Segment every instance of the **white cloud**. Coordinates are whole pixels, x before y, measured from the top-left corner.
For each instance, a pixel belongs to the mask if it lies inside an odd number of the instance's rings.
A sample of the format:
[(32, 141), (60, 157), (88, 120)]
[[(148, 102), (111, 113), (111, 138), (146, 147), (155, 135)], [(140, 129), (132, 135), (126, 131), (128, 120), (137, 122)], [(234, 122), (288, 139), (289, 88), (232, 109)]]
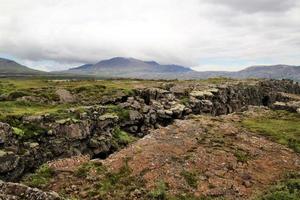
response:
[(21, 62), (41, 69), (42, 64), (47, 69), (62, 69), (82, 63), (94, 63), (102, 59), (117, 56), (134, 57), (147, 60), (154, 60), (164, 63), (175, 63), (190, 66), (196, 66), (200, 70), (202, 65), (209, 69), (226, 70), (234, 70), (242, 68), (248, 64), (273, 64), (277, 63), (300, 64), (300, 57), (296, 54), (300, 49), (300, 7), (296, 0), (281, 1), (277, 0), (257, 0), (253, 1), (235, 0), (226, 1), (222, 0), (161, 0), (157, 1), (149, 0), (26, 0), (0, 0), (0, 54), (11, 55)]

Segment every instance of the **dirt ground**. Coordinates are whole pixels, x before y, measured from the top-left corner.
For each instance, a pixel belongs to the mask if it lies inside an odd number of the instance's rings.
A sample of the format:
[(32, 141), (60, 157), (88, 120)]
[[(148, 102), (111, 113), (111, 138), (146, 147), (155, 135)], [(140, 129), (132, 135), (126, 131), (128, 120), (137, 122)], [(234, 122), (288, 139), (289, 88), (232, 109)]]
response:
[[(194, 116), (186, 120), (176, 120), (174, 124), (154, 130), (148, 135), (104, 160), (95, 160), (91, 162), (101, 162), (110, 171), (115, 172), (124, 166), (124, 159), (126, 159), (131, 170), (130, 176), (142, 178), (144, 183), (143, 188), (148, 191), (152, 191), (156, 186), (158, 182), (164, 182), (167, 186), (167, 193), (174, 196), (183, 194), (190, 194), (196, 197), (221, 197), (227, 199), (252, 199), (277, 181), (283, 178), (286, 173), (300, 170), (300, 156), (284, 146), (273, 142), (263, 137), (242, 128), (239, 124), (243, 117), (249, 115), (260, 116), (265, 114), (269, 110), (263, 109), (258, 110), (251, 110), (244, 113), (232, 114), (225, 116), (216, 117), (206, 116)], [(66, 172), (62, 170), (53, 179), (47, 189), (59, 192), (63, 190), (66, 195), (75, 196), (80, 199), (87, 199), (86, 189), (96, 184), (95, 179), (91, 178), (87, 179), (78, 178), (72, 172)], [(76, 169), (74, 162), (72, 169)], [(142, 197), (134, 199), (147, 199)]]

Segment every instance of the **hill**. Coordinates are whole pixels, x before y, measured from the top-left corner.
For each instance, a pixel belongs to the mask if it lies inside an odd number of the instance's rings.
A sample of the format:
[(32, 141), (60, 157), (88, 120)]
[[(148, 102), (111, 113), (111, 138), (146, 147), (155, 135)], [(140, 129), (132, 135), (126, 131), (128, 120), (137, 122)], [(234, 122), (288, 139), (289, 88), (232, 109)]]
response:
[(133, 58), (114, 57), (110, 59), (101, 61), (95, 64), (88, 64), (84, 65), (64, 71), (66, 73), (84, 74), (102, 76), (121, 77), (144, 78), (152, 78), (160, 75), (164, 77), (175, 76), (181, 73), (194, 72), (189, 68), (178, 65), (162, 65), (154, 61), (144, 61)]
[(12, 60), (1, 58), (0, 59), (0, 75), (15, 74), (33, 75), (40, 74), (44, 74), (45, 72), (40, 71), (29, 68), (18, 63)]

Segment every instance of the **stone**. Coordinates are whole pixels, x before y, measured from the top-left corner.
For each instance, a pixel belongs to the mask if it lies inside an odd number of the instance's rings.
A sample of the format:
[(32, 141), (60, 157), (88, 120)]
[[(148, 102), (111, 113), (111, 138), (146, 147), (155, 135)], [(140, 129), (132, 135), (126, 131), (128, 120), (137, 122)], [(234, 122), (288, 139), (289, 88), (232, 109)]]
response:
[(62, 198), (56, 193), (52, 191), (53, 192), (44, 192), (36, 188), (31, 188), (22, 184), (17, 183), (5, 182), (4, 182), (0, 180), (0, 200), (3, 196), (3, 199), (8, 200), (30, 199), (31, 200), (62, 200)]
[(134, 110), (130, 110), (129, 113), (129, 120), (134, 121), (138, 121), (142, 119), (143, 119), (143, 115), (138, 112), (139, 111)]
[(60, 102), (65, 103), (72, 103), (76, 101), (76, 98), (67, 90), (63, 89), (59, 89), (54, 93), (59, 96)]

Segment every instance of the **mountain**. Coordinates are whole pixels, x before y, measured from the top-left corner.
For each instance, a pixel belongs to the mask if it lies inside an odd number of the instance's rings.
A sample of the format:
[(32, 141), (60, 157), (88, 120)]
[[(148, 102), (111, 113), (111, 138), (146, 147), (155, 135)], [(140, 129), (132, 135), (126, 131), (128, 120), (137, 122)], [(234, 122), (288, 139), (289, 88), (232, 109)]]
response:
[(272, 65), (268, 66), (252, 66), (238, 72), (235, 76), (241, 78), (264, 78), (283, 79), (281, 78), (287, 79), (300, 80), (300, 66), (280, 65)]
[(33, 75), (45, 73), (45, 72), (40, 71), (29, 68), (18, 63), (14, 61), (8, 59), (0, 58), (0, 75), (5, 75), (9, 74), (12, 75), (16, 74)]
[(84, 74), (102, 76), (122, 77), (143, 78), (149, 78), (159, 76), (167, 77), (171, 75), (177, 75), (181, 73), (193, 72), (193, 70), (189, 68), (183, 66), (177, 65), (162, 65), (154, 61), (144, 61), (133, 58), (116, 57), (107, 60), (103, 60), (95, 64), (87, 64), (74, 68), (72, 68), (64, 72), (67, 73)]
[(215, 77), (219, 77), (242, 78), (240, 79), (249, 78), (267, 78), (280, 79), (284, 78), (287, 79), (300, 80), (300, 66), (279, 65), (263, 66), (252, 66), (240, 71), (235, 72), (219, 71), (209, 71), (201, 72), (195, 71), (187, 67), (182, 66), (178, 65), (162, 65), (154, 61), (144, 61), (133, 58), (114, 57), (110, 59), (101, 61), (95, 64), (87, 64), (74, 68), (69, 69), (64, 73), (69, 73), (85, 75), (93, 75), (105, 77), (120, 77), (129, 78), (162, 79), (205, 79)]

